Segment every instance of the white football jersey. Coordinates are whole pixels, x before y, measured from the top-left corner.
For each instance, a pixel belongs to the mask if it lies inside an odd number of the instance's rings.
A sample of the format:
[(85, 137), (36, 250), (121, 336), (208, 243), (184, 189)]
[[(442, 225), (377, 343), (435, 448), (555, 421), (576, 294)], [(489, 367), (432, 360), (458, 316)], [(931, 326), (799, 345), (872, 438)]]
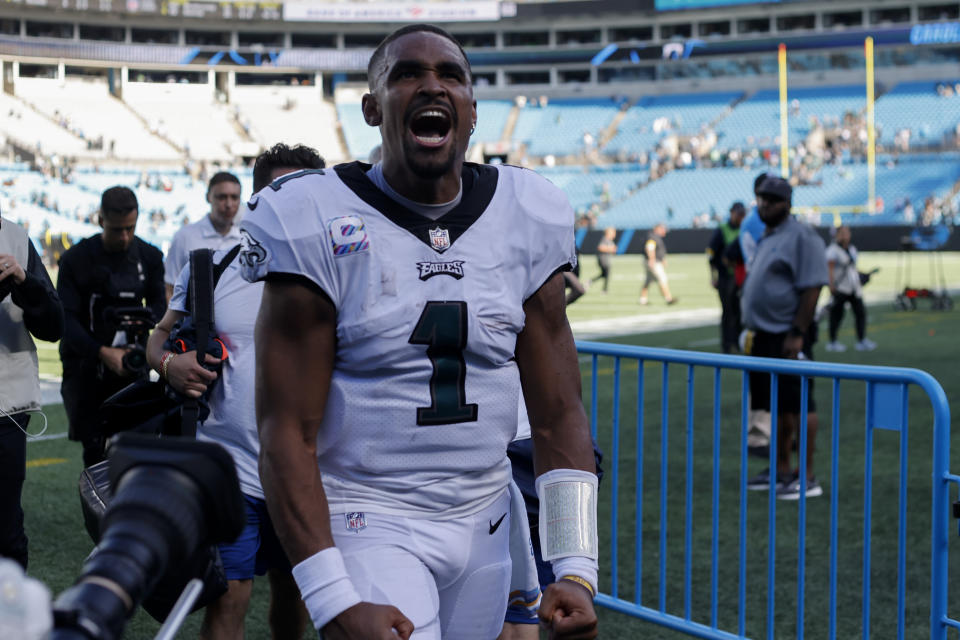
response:
[(512, 475), (505, 450), (517, 431), (519, 377), (514, 355), (517, 335), (524, 326), (523, 304), (557, 271), (575, 265), (573, 212), (564, 193), (532, 170), (465, 163), (462, 202), (435, 222), (409, 210), (385, 195), (365, 176), (368, 165), (352, 163), (325, 170), (308, 170), (282, 177), (250, 199), (242, 227), (244, 277), (251, 281), (295, 278), (327, 294), (337, 309), (337, 353), (326, 410), (318, 437), (318, 462), (332, 511), (366, 511), (448, 519), (483, 508), (505, 489)]

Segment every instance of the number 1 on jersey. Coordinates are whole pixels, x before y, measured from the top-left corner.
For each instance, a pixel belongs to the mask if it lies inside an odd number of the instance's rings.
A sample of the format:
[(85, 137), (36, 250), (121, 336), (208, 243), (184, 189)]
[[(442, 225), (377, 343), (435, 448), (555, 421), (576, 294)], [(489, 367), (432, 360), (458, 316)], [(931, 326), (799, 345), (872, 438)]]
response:
[(465, 301), (428, 301), (409, 339), (409, 343), (427, 345), (426, 354), (433, 366), (433, 373), (430, 379), (431, 407), (417, 407), (417, 425), (438, 425), (477, 421), (478, 404), (467, 404), (465, 396), (466, 367), (463, 354), (467, 341), (467, 306)]

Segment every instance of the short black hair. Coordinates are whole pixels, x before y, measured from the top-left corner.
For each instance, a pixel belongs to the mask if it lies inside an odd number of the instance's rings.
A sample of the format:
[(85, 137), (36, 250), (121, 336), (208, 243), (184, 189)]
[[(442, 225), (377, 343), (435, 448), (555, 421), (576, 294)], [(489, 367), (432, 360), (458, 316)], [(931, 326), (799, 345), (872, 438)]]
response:
[(374, 90), (375, 69), (383, 60), (386, 48), (393, 41), (407, 34), (421, 32), (435, 33), (449, 40), (457, 46), (466, 64), (468, 74), (471, 70), (470, 62), (460, 42), (450, 33), (444, 29), (435, 25), (424, 23), (417, 23), (400, 27), (385, 37), (379, 44), (370, 57), (367, 68), (367, 76), (369, 89)]
[(731, 214), (734, 211), (740, 211), (745, 212), (746, 210), (744, 203), (740, 201), (735, 201), (731, 206), (730, 210)]
[(235, 175), (231, 173), (222, 171), (214, 174), (211, 178), (208, 184), (208, 195), (211, 189), (218, 184), (225, 182), (231, 182), (241, 185), (239, 178)]
[(120, 216), (129, 214), (132, 210), (138, 210), (138, 201), (135, 194), (130, 188), (123, 186), (114, 186), (104, 191), (101, 197), (100, 211), (102, 216)]
[(271, 183), (271, 174), (276, 168), (285, 167), (300, 169), (321, 169), (326, 166), (324, 160), (315, 149), (301, 144), (291, 147), (283, 143), (277, 143), (272, 147), (258, 155), (255, 161), (253, 171), (253, 188), (254, 194)]

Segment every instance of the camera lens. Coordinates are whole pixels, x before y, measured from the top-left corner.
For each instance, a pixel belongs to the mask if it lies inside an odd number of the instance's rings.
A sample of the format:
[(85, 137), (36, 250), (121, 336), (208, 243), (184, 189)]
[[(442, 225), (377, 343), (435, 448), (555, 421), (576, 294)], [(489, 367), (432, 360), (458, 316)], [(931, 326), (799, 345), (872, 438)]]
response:
[(141, 374), (146, 372), (148, 368), (145, 349), (138, 344), (123, 355), (122, 362), (124, 369), (134, 374)]
[[(164, 583), (178, 595), (189, 578), (195, 576), (196, 561), (202, 545), (235, 539), (243, 527), (243, 504), (231, 457), (222, 447), (208, 443), (123, 434), (113, 440), (110, 451), (110, 477), (114, 495), (101, 523), (102, 536), (96, 549), (85, 564), (83, 573), (75, 585), (60, 595), (53, 608), (57, 630), (53, 639), (98, 638), (114, 640), (121, 637), (124, 626), (134, 609)], [(186, 568), (188, 576), (179, 574)]]

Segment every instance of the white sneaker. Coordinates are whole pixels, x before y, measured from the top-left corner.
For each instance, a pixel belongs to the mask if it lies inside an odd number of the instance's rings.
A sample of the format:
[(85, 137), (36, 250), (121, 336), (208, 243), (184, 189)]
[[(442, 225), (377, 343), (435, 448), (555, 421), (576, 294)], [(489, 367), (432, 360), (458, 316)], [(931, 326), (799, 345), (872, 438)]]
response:
[[(826, 343), (826, 350), (830, 352), (842, 352), (846, 351), (847, 347), (843, 344), (835, 341)], [(858, 347), (859, 349), (859, 342)]]
[(868, 338), (865, 338), (854, 345), (857, 351), (871, 351), (877, 348), (877, 344)]

